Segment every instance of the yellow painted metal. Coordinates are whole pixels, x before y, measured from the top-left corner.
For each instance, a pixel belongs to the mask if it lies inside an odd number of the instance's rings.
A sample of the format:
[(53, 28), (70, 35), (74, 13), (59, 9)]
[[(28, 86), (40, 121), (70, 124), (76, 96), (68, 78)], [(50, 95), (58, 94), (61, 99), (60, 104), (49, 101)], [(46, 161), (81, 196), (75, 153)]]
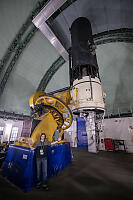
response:
[(29, 102), (30, 108), (31, 106), (34, 110), (34, 106), (35, 102), (39, 96), (40, 97), (42, 95), (47, 94), (43, 91), (39, 91), (35, 93), (30, 97)]
[(50, 142), (54, 141), (53, 140), (53, 137), (54, 133), (57, 128), (57, 124), (55, 120), (52, 115), (53, 114), (47, 113), (49, 114), (46, 114), (44, 118), (38, 125), (33, 132), (31, 137), (33, 140), (33, 147), (34, 145), (40, 138), (41, 133), (45, 133), (46, 135), (46, 140)]
[(76, 98), (77, 110), (78, 108), (78, 88), (76, 88)]
[[(52, 142), (53, 140), (53, 136), (55, 132), (56, 129), (60, 129), (59, 137), (61, 138), (63, 134), (64, 130), (70, 127), (72, 123), (72, 115), (71, 111), (67, 105), (68, 104), (70, 104), (71, 98), (70, 92), (69, 90), (64, 92), (59, 93), (55, 96), (48, 95), (44, 92), (43, 91), (39, 91), (32, 95), (29, 100), (30, 107), (34, 108), (35, 105), (40, 105), (48, 112), (46, 113), (45, 113), (40, 116), (39, 113), (36, 113), (36, 119), (40, 120), (40, 122), (35, 129), (32, 134), (31, 137), (27, 138), (23, 137), (20, 137), (18, 142), (15, 142), (16, 145), (24, 146), (25, 147), (34, 146), (36, 143), (40, 138), (41, 133), (45, 133), (47, 141)], [(65, 140), (64, 140), (63, 140), (58, 143), (65, 142)]]
[[(54, 113), (56, 113), (55, 118), (58, 124), (60, 121), (60, 113), (63, 118), (63, 122), (64, 121), (62, 125), (63, 126), (57, 127), (60, 128), (62, 127), (63, 131), (64, 130), (70, 127), (72, 123), (72, 114), (70, 109), (69, 108), (63, 101), (56, 97), (47, 95), (45, 95), (40, 97), (36, 100), (35, 105), (38, 104), (42, 104), (47, 105), (51, 107), (55, 108), (53, 109), (49, 108), (50, 112), (52, 112), (52, 113), (54, 117)], [(54, 109), (57, 111), (58, 112), (54, 112)]]
[(45, 116), (35, 129), (32, 134), (30, 138), (26, 137), (20, 137), (18, 142), (15, 142), (15, 145), (18, 145), (26, 147), (33, 146), (35, 145), (37, 141), (39, 141), (41, 133), (45, 133), (46, 135), (46, 140), (50, 142), (54, 141), (53, 140), (53, 136), (55, 132), (55, 131), (57, 128), (57, 124), (55, 120), (51, 114), (49, 113), (45, 115)]
[(18, 141), (17, 141), (13, 144), (21, 146), (26, 147), (32, 146), (33, 142), (32, 138), (28, 137), (19, 137)]
[(61, 92), (55, 95), (55, 97), (59, 98), (61, 100), (68, 105), (69, 105), (71, 100), (72, 100), (70, 92), (70, 90), (66, 90), (66, 91)]
[(65, 139), (64, 139), (60, 141), (59, 140), (58, 145), (60, 143), (69, 142)]

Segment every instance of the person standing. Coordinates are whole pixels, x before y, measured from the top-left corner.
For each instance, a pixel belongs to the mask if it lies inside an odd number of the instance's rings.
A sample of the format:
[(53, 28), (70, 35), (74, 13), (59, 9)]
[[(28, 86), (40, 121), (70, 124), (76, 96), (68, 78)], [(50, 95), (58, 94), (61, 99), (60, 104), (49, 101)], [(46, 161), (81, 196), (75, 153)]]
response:
[(47, 141), (46, 142), (46, 137), (45, 133), (42, 133), (40, 137), (40, 141), (39, 141), (35, 144), (34, 148), (31, 147), (32, 151), (34, 149), (36, 149), (36, 158), (37, 174), (37, 183), (36, 187), (39, 188), (40, 188), (42, 185), (43, 189), (48, 190), (47, 179), (47, 161), (48, 151), (48, 147), (57, 143), (58, 141), (53, 142), (51, 143)]

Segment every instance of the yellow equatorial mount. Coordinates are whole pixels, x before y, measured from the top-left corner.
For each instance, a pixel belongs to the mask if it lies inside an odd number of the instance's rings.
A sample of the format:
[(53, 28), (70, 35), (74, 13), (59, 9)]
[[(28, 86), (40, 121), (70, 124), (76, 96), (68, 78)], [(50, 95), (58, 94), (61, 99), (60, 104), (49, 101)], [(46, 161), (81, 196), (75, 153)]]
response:
[(56, 96), (46, 94), (45, 92), (41, 91), (39, 91), (32, 95), (29, 100), (30, 107), (34, 113), (34, 119), (40, 120), (40, 122), (33, 132), (29, 138), (20, 137), (18, 142), (15, 142), (16, 145), (26, 146), (24, 147), (34, 146), (37, 141), (38, 141), (41, 134), (43, 131), (46, 135), (48, 141), (52, 142), (53, 140), (53, 136), (56, 129), (59, 129), (60, 133), (59, 134), (60, 139), (64, 131), (70, 127), (72, 123), (72, 114), (70, 108), (66, 105), (71, 103), (70, 102), (71, 98), (70, 92), (68, 89), (67, 91), (58, 93)]
[[(58, 98), (54, 96), (46, 95), (44, 95), (40, 97), (35, 101), (35, 105), (39, 105), (41, 104), (44, 109), (49, 111), (52, 115), (56, 121), (59, 127), (57, 128), (62, 128), (64, 130), (68, 129), (71, 126), (72, 122), (72, 116), (71, 111), (67, 105), (61, 100)], [(42, 118), (46, 115), (45, 114), (40, 116), (37, 116), (37, 119), (44, 119)]]

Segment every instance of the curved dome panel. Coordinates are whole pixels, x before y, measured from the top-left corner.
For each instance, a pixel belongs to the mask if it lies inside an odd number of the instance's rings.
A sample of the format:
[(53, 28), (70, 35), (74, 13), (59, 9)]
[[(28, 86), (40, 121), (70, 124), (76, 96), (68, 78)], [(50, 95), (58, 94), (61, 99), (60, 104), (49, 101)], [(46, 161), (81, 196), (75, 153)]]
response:
[(107, 113), (111, 114), (111, 113), (115, 114), (120, 112), (120, 113), (132, 111), (130, 110), (133, 109), (133, 93), (132, 89), (133, 79), (133, 49), (133, 44), (126, 43), (122, 42), (123, 43), (112, 43), (101, 45), (98, 46), (97, 50), (97, 54), (98, 62), (100, 73), (102, 83), (103, 91), (107, 94), (105, 104)]
[[(59, 55), (55, 49), (44, 36), (40, 31), (38, 31), (20, 56), (9, 77), (3, 93), (0, 99), (0, 110), (5, 110), (9, 112), (12, 112), (28, 114), (30, 113), (28, 102), (30, 96), (36, 91), (41, 80), (51, 65), (55, 62)], [(103, 91), (107, 94), (106, 101), (106, 108), (108, 113), (128, 112), (133, 106), (132, 82), (133, 78), (133, 70), (132, 66), (133, 60), (133, 44), (129, 43), (119, 43), (110, 43), (102, 45), (98, 45), (96, 50), (97, 52), (98, 63), (102, 82)], [(70, 47), (70, 36), (69, 29), (73, 21), (78, 17), (82, 16), (86, 17), (91, 21), (92, 25), (93, 34), (114, 29), (125, 28), (133, 28), (132, 22), (133, 14), (133, 0), (100, 0), (100, 5), (98, 0), (77, 0), (55, 18), (51, 23), (52, 28), (67, 49)], [(1, 45), (0, 58), (1, 59), (12, 41), (22, 25), (23, 24), (38, 1), (36, 0), (8, 0), (4, 1), (0, 1), (0, 24), (1, 28), (0, 35), (0, 41)], [(69, 72), (68, 63), (65, 63), (55, 74), (47, 86), (46, 91), (49, 92), (69, 86)], [(2, 77), (1, 73), (0, 80)]]
[[(12, 112), (29, 114), (29, 106), (28, 104), (29, 98), (36, 90), (38, 86), (40, 81), (45, 73), (49, 67), (59, 56), (59, 55), (55, 49), (43, 35), (39, 30), (26, 47), (16, 63), (9, 77), (5, 87), (2, 95), (0, 98), (0, 110), (5, 110), (9, 112)], [(9, 0), (5, 1), (0, 1), (0, 24), (1, 28), (0, 35), (1, 48), (0, 55), (1, 60), (3, 56), (11, 42), (12, 41), (22, 25), (24, 23), (38, 1), (32, 0), (27, 1), (27, 0), (22, 1), (14, 0), (12, 1)], [(8, 66), (8, 64), (1, 74), (0, 79), (2, 78), (2, 74)]]
[(132, 24), (133, 14), (133, 1), (131, 0), (101, 0), (100, 1), (96, 0), (77, 0), (63, 11), (55, 18), (51, 24), (53, 26), (51, 26), (54, 31), (63, 44), (66, 48), (67, 49), (71, 46), (69, 29), (71, 26), (74, 20), (79, 17), (87, 17), (91, 23), (92, 27), (92, 31), (94, 35), (95, 34), (110, 30), (118, 29), (123, 28), (133, 28), (133, 22)]

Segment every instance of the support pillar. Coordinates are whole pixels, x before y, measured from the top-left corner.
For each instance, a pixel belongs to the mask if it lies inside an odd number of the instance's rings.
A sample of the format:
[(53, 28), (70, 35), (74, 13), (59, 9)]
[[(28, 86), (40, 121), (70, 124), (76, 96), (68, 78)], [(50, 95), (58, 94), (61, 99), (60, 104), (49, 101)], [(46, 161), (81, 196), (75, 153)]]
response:
[(90, 111), (87, 116), (86, 119), (86, 129), (88, 140), (88, 152), (90, 152), (97, 153), (98, 151), (97, 136), (96, 128), (95, 124), (96, 118), (96, 113), (94, 111)]

